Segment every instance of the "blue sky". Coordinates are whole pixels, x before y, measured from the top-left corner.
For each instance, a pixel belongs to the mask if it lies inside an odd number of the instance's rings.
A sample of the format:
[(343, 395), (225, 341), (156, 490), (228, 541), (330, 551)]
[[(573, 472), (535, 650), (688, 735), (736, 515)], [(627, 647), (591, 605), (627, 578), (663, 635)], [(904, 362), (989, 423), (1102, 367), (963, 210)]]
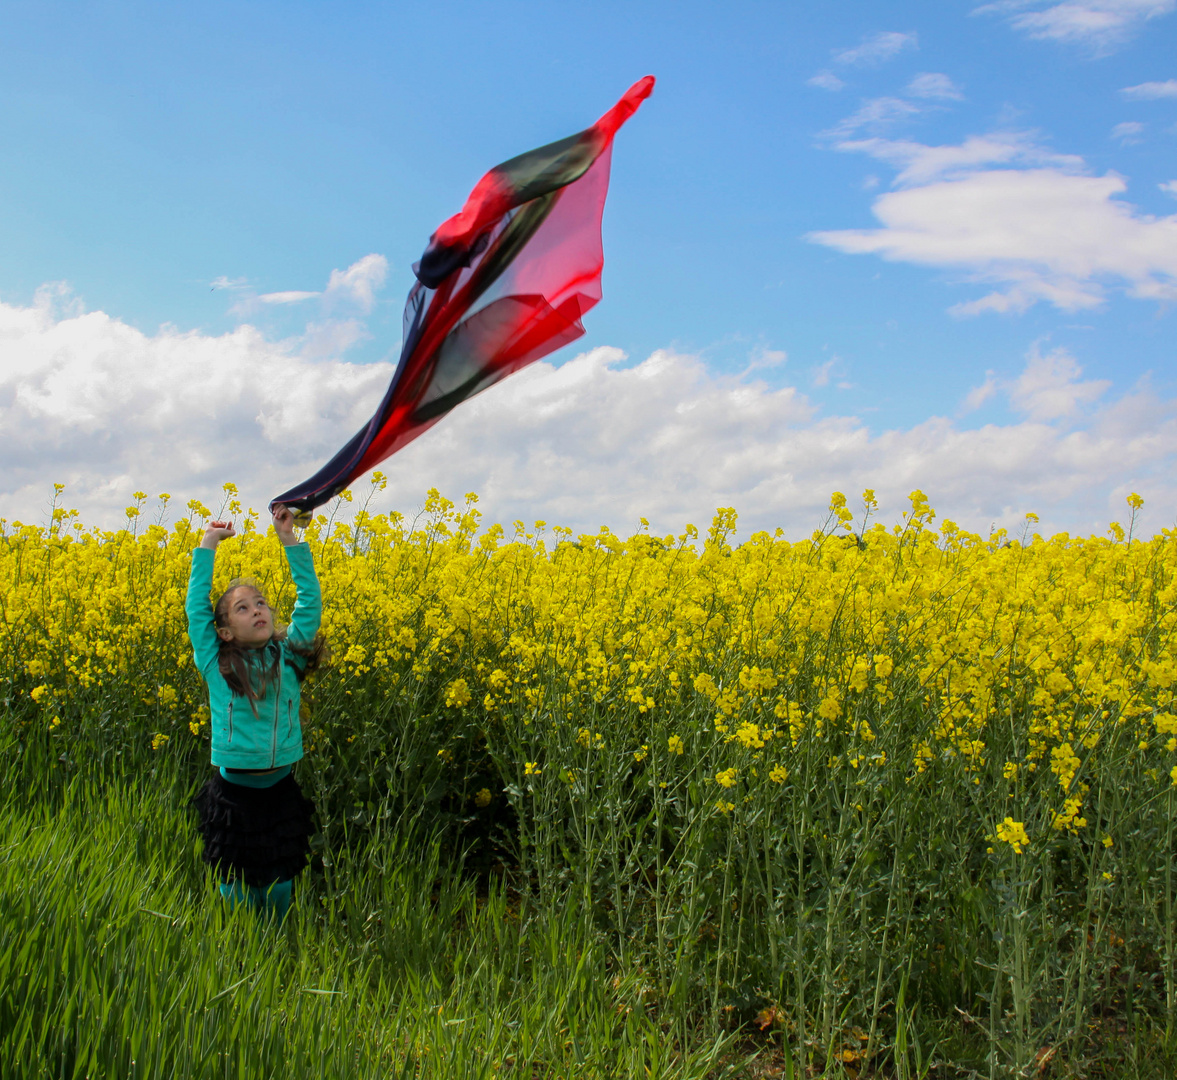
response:
[[(480, 490), (489, 514), (628, 529), (642, 512), (666, 530), (734, 504), (750, 526), (813, 527), (830, 490), (875, 486), (893, 519), (911, 487), (922, 486), (938, 508), (981, 532), (1037, 511), (1050, 528), (1100, 532), (1130, 489), (1143, 492), (1151, 528), (1172, 525), (1177, 271), (1177, 8), (1176, 0), (1047, 0), (941, 3), (350, 4), (3, 4), (0, 86), (0, 402), (9, 479), (0, 482), (0, 516), (34, 515), (56, 479), (92, 519), (116, 512), (139, 486), (204, 497), (231, 478), (260, 503), (316, 467), (362, 421), (399, 346), (400, 308), (427, 236), (495, 162), (587, 126), (642, 74), (657, 75), (657, 91), (618, 137), (605, 224), (605, 293), (582, 340), (455, 417), (390, 463), (389, 505), (414, 506), (427, 486)], [(520, 413), (536, 408), (565, 417), (548, 427)]]

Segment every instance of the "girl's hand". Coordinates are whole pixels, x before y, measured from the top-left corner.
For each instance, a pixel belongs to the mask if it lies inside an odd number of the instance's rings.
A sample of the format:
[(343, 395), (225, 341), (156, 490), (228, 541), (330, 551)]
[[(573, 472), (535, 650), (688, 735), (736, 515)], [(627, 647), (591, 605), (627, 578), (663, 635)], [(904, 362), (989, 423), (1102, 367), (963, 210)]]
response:
[(284, 505), (278, 504), (273, 508), (272, 513), (273, 524), (279, 539), (284, 546), (291, 546), (298, 543), (298, 539), (294, 531), (294, 515), (290, 508)]
[(205, 530), (200, 546), (209, 549), (215, 549), (220, 541), (236, 536), (233, 521), (210, 521)]

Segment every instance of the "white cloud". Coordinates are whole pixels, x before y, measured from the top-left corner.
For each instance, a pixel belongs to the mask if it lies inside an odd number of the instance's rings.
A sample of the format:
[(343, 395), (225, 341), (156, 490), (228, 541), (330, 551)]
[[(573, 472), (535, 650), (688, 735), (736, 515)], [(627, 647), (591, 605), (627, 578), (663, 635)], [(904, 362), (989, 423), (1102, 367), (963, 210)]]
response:
[(841, 141), (835, 148), (845, 152), (862, 152), (900, 168), (893, 186), (902, 187), (926, 184), (934, 180), (966, 175), (983, 166), (1000, 164), (1047, 165), (1069, 172), (1082, 170), (1084, 163), (1081, 157), (1056, 153), (1045, 149), (1035, 143), (1033, 134), (1025, 132), (1001, 132), (980, 136), (969, 136), (959, 145), (930, 146), (913, 141), (877, 138)]
[(0, 341), (4, 342), (5, 363), (0, 369), (0, 458), (6, 463), (0, 490), (1, 517), (31, 513), (53, 481), (65, 482), (77, 504), (108, 517), (136, 488), (204, 496), (227, 479), (247, 478), (258, 501), (272, 496), (338, 450), (341, 433), (354, 431), (366, 420), (392, 372), (388, 364), (358, 365), (335, 361), (312, 361), (267, 340), (248, 324), (220, 337), (165, 328), (151, 337), (101, 312), (56, 312), (51, 297), (42, 296), (38, 304), (25, 308), (0, 303)]
[(843, 139), (855, 134), (864, 128), (870, 131), (882, 131), (896, 123), (923, 112), (924, 107), (915, 103), (895, 97), (880, 97), (864, 101), (856, 113), (844, 119), (824, 134), (828, 137)]
[(1177, 179), (1159, 184), (1158, 186), (1160, 190), (1176, 197), (1177, 197)]
[(807, 80), (807, 84), (819, 88), (834, 92), (841, 90), (845, 85), (844, 81), (828, 70), (824, 70), (819, 72)]
[(963, 271), (973, 280), (999, 283), (1001, 290), (952, 308), (959, 315), (1022, 310), (1043, 299), (1068, 312), (1101, 305), (1110, 286), (1138, 299), (1177, 300), (1177, 215), (1159, 218), (1144, 214), (1118, 198), (1127, 188), (1123, 179), (1114, 174), (1098, 177), (1077, 174), (1068, 158), (1054, 167), (984, 169), (987, 164), (1032, 163), (1040, 153), (1020, 139), (989, 136), (954, 147), (925, 147), (916, 143), (869, 140), (840, 144), (840, 150), (860, 150), (904, 166), (898, 179), (907, 187), (878, 196), (872, 209), (882, 228), (814, 232), (808, 238), (841, 251)]
[(963, 100), (963, 95), (960, 90), (947, 75), (940, 73), (922, 73), (914, 77), (909, 83), (905, 91), (908, 95), (925, 99), (942, 100)]
[[(362, 257), (344, 270), (333, 269), (324, 291), (284, 290), (257, 295), (250, 289), (244, 279), (230, 280), (224, 277), (218, 278), (212, 287), (230, 289), (239, 294), (229, 310), (243, 320), (255, 315), (261, 306), (284, 306), (320, 299), (323, 312), (357, 311), (361, 314), (369, 314), (374, 306), (376, 293), (383, 287), (390, 266), (385, 256), (373, 253)], [(341, 340), (347, 336), (347, 331), (340, 331)], [(353, 320), (343, 316), (345, 322)]]
[(985, 380), (981, 385), (973, 388), (968, 393), (960, 410), (961, 415), (975, 411), (995, 396), (1000, 388), (1000, 384), (993, 371), (987, 371)]
[(231, 279), (223, 274), (210, 283), (210, 291), (227, 289), (232, 290), (240, 290), (247, 287), (248, 283), (246, 278), (241, 278)]
[(782, 367), (787, 363), (788, 357), (786, 351), (769, 349), (763, 346), (757, 346), (750, 354), (748, 363), (742, 372), (745, 376), (755, 371), (776, 369)]
[(1028, 355), (1026, 367), (1020, 376), (1010, 384), (1008, 391), (1012, 406), (1036, 422), (1072, 418), (1086, 405), (1095, 403), (1112, 384), (1105, 380), (1080, 380), (1082, 370), (1072, 355), (1065, 349), (1056, 349), (1044, 356), (1035, 346)]
[(1155, 81), (1122, 88), (1119, 94), (1131, 100), (1151, 100), (1167, 98), (1177, 98), (1177, 79), (1170, 79), (1163, 82)]
[(1066, 0), (1060, 3), (1053, 0), (999, 0), (974, 9), (973, 14), (993, 13), (1007, 15), (1015, 28), (1027, 32), (1030, 37), (1078, 44), (1099, 53), (1104, 53), (1123, 43), (1146, 21), (1172, 13), (1177, 7), (1177, 0)]
[(1000, 394), (1005, 396), (1011, 409), (1035, 422), (1073, 421), (1079, 418), (1107, 392), (1112, 384), (1106, 380), (1082, 380), (1082, 369), (1072, 354), (1064, 348), (1057, 348), (1044, 355), (1036, 343), (1026, 355), (1026, 366), (1016, 378), (1002, 379), (989, 370), (983, 383), (969, 391), (960, 411), (962, 415), (976, 410)]
[(825, 387), (829, 384), (833, 371), (840, 358), (834, 357), (821, 364), (814, 367), (812, 372), (811, 381), (813, 386), (819, 388)]
[(857, 66), (877, 64), (890, 59), (907, 48), (918, 48), (918, 39), (916, 33), (886, 32), (879, 32), (852, 48), (834, 51), (833, 57), (836, 62), (846, 65)]
[(1111, 138), (1120, 141), (1121, 145), (1131, 145), (1139, 143), (1145, 128), (1144, 123), (1133, 121), (1127, 121), (1115, 125), (1110, 134)]
[(368, 254), (343, 271), (332, 270), (324, 296), (326, 300), (349, 302), (358, 306), (363, 313), (369, 313), (375, 302), (375, 294), (384, 284), (388, 270), (388, 261), (382, 254)]
[(321, 294), (317, 292), (290, 290), (263, 294), (257, 297), (257, 301), (264, 304), (283, 305), (297, 303), (320, 296)]
[[(1146, 527), (1169, 526), (1177, 496), (1177, 403), (1160, 399), (1145, 384), (1110, 402), (1103, 383), (1086, 381), (1068, 353), (1031, 353), (1020, 376), (993, 382), (1020, 417), (970, 430), (939, 416), (909, 428), (873, 431), (855, 415), (824, 416), (796, 388), (714, 375), (699, 358), (661, 351), (628, 368), (618, 350), (603, 347), (559, 366), (540, 362), (460, 408), (384, 466), (392, 482), (376, 509), (413, 510), (431, 485), (454, 497), (478, 490), (488, 520), (542, 519), (593, 532), (601, 523), (626, 532), (644, 515), (662, 532), (708, 522), (716, 506), (737, 506), (743, 529), (781, 527), (802, 537), (822, 518), (830, 491), (878, 490), (885, 519), (896, 520), (912, 488), (927, 490), (939, 513), (985, 534), (991, 522), (1015, 526), (1028, 509), (1042, 514), (1044, 527), (1101, 532), (1111, 517), (1123, 518), (1123, 495), (1138, 489), (1148, 499)], [(0, 517), (41, 521), (55, 481), (67, 483), (66, 504), (82, 508), (86, 522), (114, 526), (135, 489), (201, 498), (216, 509), (222, 482), (236, 481), (247, 504), (260, 508), (277, 493), (311, 475), (366, 420), (390, 377), (391, 365), (307, 360), (270, 342), (250, 326), (218, 337), (164, 330), (150, 337), (100, 312), (57, 314), (46, 299), (29, 308), (0, 304), (0, 334), (7, 360), (0, 373)]]

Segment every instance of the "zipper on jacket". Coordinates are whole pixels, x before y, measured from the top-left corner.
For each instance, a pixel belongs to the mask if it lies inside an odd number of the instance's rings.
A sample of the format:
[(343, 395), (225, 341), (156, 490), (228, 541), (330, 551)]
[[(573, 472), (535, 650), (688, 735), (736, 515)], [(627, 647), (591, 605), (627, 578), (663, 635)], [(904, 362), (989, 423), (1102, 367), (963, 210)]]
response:
[(274, 716), (272, 732), (272, 741), (271, 768), (276, 767), (276, 763), (278, 739), (278, 729), (281, 699), (282, 681), (282, 669), (283, 665), (279, 661), (275, 699)]
[(288, 737), (293, 737), (294, 732), (293, 715), (293, 701), (288, 699)]
[(233, 734), (233, 704), (230, 700), (228, 707), (228, 742), (231, 743)]

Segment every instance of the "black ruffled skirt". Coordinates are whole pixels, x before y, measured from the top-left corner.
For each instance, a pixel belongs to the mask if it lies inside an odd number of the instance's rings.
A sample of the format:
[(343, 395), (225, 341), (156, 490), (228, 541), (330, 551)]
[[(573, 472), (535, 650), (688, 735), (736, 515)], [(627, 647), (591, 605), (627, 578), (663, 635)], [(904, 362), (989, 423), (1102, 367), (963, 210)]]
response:
[(193, 800), (199, 815), (199, 830), (204, 842), (203, 858), (224, 881), (238, 881), (245, 885), (262, 887), (294, 877), (307, 866), (310, 838), (314, 831), (313, 821), (314, 803), (305, 797), (291, 774), (269, 788), (252, 788), (227, 782), (218, 771), (203, 786)]

